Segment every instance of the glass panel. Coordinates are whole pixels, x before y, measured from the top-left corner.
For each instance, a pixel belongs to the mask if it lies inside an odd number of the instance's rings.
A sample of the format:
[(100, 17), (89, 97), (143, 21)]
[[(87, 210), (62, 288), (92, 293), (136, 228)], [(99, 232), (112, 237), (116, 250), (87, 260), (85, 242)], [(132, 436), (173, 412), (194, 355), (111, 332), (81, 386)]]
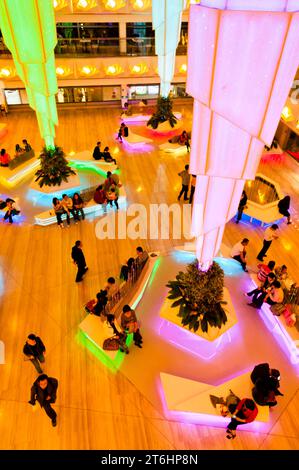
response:
[(178, 84), (172, 84), (171, 87), (171, 93), (173, 98), (188, 97), (190, 96), (186, 93), (186, 83), (180, 83)]
[(128, 87), (129, 89), (129, 99), (133, 100), (138, 99), (154, 99), (158, 97), (159, 93), (159, 85), (133, 85)]
[(8, 89), (4, 90), (5, 95), (7, 104), (10, 105), (15, 105), (22, 104), (21, 101), (20, 93), (18, 89), (13, 89), (11, 90)]
[(178, 55), (185, 55), (187, 54), (188, 34), (188, 22), (182, 22), (181, 27), (180, 41), (179, 42), (176, 53)]

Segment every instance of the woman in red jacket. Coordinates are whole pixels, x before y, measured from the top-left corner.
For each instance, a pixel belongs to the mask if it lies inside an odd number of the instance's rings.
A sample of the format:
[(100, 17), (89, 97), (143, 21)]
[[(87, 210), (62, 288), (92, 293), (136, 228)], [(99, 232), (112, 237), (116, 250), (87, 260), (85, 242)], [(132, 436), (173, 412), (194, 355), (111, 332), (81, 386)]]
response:
[(258, 413), (258, 409), (255, 403), (252, 399), (245, 398), (241, 400), (238, 404), (234, 415), (232, 415), (232, 419), (227, 428), (227, 439), (234, 439), (236, 436), (236, 427), (242, 424), (246, 424), (254, 421)]

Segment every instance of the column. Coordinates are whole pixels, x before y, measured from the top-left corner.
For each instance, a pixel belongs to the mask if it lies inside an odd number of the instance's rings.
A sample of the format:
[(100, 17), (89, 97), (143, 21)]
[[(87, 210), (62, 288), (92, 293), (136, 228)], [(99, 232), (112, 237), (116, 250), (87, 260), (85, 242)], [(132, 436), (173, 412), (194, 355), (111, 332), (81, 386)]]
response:
[(187, 92), (194, 97), (194, 103), (190, 173), (197, 175), (197, 179), (192, 220), (192, 230), (197, 239), (197, 257), (203, 268), (208, 268), (219, 251), (226, 222), (235, 215), (246, 179), (254, 179), (264, 145), (271, 145), (285, 102), (298, 66), (299, 31), (299, 4), (291, 0), (202, 0), (200, 5), (190, 5)]

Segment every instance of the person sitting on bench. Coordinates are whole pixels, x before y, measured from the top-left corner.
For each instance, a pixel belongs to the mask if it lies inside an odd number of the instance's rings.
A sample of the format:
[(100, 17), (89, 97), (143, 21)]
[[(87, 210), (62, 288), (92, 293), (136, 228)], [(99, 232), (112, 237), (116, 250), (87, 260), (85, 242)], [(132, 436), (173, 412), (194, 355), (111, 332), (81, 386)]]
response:
[(117, 164), (117, 163), (115, 159), (113, 159), (109, 151), (109, 147), (107, 145), (104, 149), (103, 155), (105, 162), (113, 162), (116, 166)]
[(135, 261), (137, 268), (143, 269), (143, 268), (147, 261), (149, 257), (149, 256), (146, 250), (145, 252), (141, 246), (138, 246), (136, 250), (137, 256), (135, 260)]
[(243, 270), (246, 272), (248, 271), (246, 265), (246, 247), (249, 243), (249, 239), (245, 238), (244, 239), (234, 245), (231, 251), (231, 257), (233, 258), (241, 264)]
[(95, 160), (99, 160), (103, 158), (103, 155), (100, 149), (101, 145), (101, 142), (99, 141), (94, 149), (93, 153), (93, 157)]
[(11, 160), (11, 158), (9, 154), (7, 153), (5, 149), (1, 149), (0, 156), (0, 166), (4, 167), (8, 167)]
[(251, 297), (252, 295), (252, 302), (248, 305), (252, 306), (256, 308), (261, 308), (262, 305), (264, 300), (267, 295), (267, 289), (269, 289), (273, 284), (276, 279), (276, 277), (274, 273), (270, 272), (267, 277), (265, 281), (260, 286), (253, 290), (245, 294), (246, 296)]
[(129, 278), (133, 275), (134, 269), (134, 265), (135, 261), (134, 258), (130, 257), (126, 263), (127, 264), (122, 265), (120, 273), (120, 279), (125, 280), (123, 281), (128, 281)]

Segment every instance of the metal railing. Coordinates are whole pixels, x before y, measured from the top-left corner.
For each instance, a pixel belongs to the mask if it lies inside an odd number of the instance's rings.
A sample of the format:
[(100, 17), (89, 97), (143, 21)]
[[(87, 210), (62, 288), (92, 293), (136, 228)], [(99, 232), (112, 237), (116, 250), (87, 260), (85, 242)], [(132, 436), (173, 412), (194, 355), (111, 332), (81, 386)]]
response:
[(119, 315), (116, 315), (116, 311), (120, 306), (122, 302), (127, 295), (127, 294), (132, 293), (132, 289), (136, 284), (149, 261), (149, 259), (142, 265), (136, 264), (136, 260), (131, 270), (128, 274), (128, 280), (123, 282), (119, 287), (117, 292), (113, 296), (111, 300), (109, 300), (104, 309), (103, 314), (107, 316), (108, 314), (113, 313), (117, 319)]
[[(81, 57), (93, 55), (94, 56), (105, 57), (128, 56), (155, 56), (155, 41), (154, 37), (148, 38), (135, 38), (88, 38), (84, 39), (76, 38), (58, 38), (57, 44), (55, 48), (55, 55), (58, 56)], [(4, 43), (4, 42), (0, 40), (0, 57), (10, 57), (11, 53)], [(177, 55), (187, 55), (187, 45), (178, 44)]]

